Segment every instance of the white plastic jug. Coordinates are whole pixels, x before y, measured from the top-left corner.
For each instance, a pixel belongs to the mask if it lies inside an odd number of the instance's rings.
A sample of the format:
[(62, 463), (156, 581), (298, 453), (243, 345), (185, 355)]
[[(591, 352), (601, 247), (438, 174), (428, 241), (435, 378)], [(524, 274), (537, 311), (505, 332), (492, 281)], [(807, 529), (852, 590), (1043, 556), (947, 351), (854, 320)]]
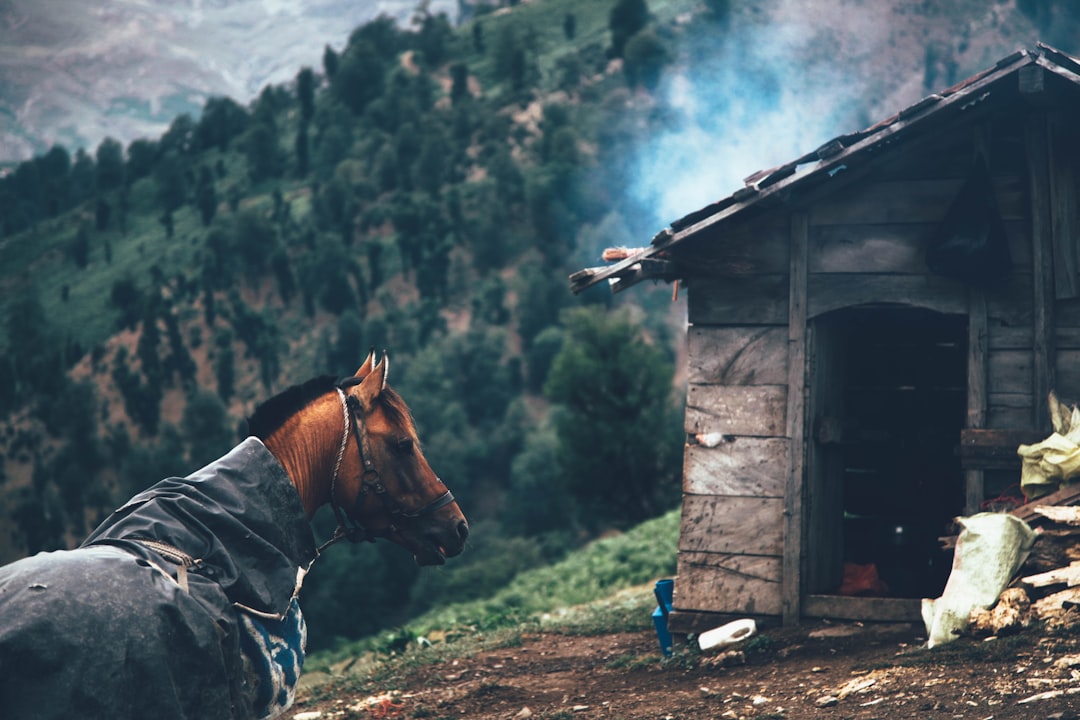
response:
[(752, 619), (740, 619), (701, 633), (698, 637), (698, 644), (702, 651), (728, 646), (749, 638), (756, 632), (756, 622)]

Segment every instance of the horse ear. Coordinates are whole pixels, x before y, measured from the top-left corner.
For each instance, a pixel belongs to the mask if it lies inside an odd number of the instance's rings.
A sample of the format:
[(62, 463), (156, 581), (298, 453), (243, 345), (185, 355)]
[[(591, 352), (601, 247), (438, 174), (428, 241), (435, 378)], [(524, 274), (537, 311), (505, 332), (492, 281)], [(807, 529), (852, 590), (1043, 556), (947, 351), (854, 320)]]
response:
[(369, 354), (366, 359), (355, 374), (355, 377), (362, 379), (371, 373), (375, 366), (375, 348), (373, 347), (369, 350)]
[(388, 355), (384, 351), (383, 358), (360, 383), (357, 393), (357, 397), (364, 408), (369, 409), (385, 388), (387, 378), (389, 362)]

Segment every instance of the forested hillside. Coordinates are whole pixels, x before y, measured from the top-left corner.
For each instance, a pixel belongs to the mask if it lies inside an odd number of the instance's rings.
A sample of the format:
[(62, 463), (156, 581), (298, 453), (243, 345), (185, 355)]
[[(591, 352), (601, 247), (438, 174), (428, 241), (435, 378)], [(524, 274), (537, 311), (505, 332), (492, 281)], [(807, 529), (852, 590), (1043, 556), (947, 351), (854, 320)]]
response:
[[(682, 158), (676, 145), (655, 146), (686, 120), (666, 83), (678, 73), (730, 79), (732, 57), (760, 58), (756, 43), (774, 22), (793, 23), (785, 3), (753, 5), (685, 0), (535, 1), (497, 9), (479, 4), (460, 26), (422, 10), (408, 29), (382, 18), (355, 29), (344, 48), (326, 47), (321, 68), (298, 68), (293, 83), (268, 87), (248, 106), (222, 96), (208, 100), (199, 116), (179, 115), (164, 135), (123, 144), (108, 138), (92, 150), (56, 147), (0, 176), (0, 350), (0, 560), (74, 544), (121, 501), (164, 476), (186, 474), (234, 445), (244, 417), (264, 398), (321, 373), (351, 374), (371, 346), (391, 351), (393, 384), (411, 405), (430, 461), (455, 492), (473, 525), (472, 546), (443, 570), (420, 574), (400, 549), (382, 544), (332, 549), (306, 583), (305, 602), (314, 646), (375, 631), (421, 612), (441, 597), (478, 598), (526, 568), (551, 562), (589, 537), (657, 515), (678, 503), (682, 440), (681, 391), (674, 377), (683, 317), (670, 287), (642, 288), (614, 299), (602, 287), (576, 298), (568, 292), (567, 274), (597, 262), (603, 247), (642, 244), (675, 213), (693, 210), (694, 167), (643, 163), (642, 148), (654, 148), (653, 159)], [(873, 100), (899, 96), (913, 73), (917, 89), (975, 69), (1005, 43), (999, 31), (1072, 16), (1052, 3), (995, 4), (1002, 16), (947, 17), (936, 5), (910, 14), (906, 32), (928, 21), (943, 38), (960, 22), (968, 35), (925, 51), (901, 52), (895, 34), (887, 47), (894, 68), (905, 67)], [(714, 132), (740, 97), (754, 97), (756, 121), (780, 122), (794, 97), (784, 73), (821, 56), (821, 45), (790, 46), (787, 70), (755, 63), (706, 115)], [(847, 130), (867, 117), (873, 101), (835, 107), (820, 130)], [(764, 165), (793, 138), (772, 137), (754, 147)], [(693, 159), (741, 176), (756, 169), (698, 154)], [(659, 185), (683, 194), (672, 203), (642, 189)], [(836, 95), (844, 101), (873, 75), (863, 67), (860, 82)], [(696, 180), (716, 197), (735, 189)], [(316, 532), (328, 536), (333, 524), (321, 518)]]
[[(372, 345), (391, 351), (392, 381), (411, 405), (430, 459), (474, 522), (473, 545), (455, 568), (421, 577), (401, 549), (381, 545), (333, 549), (305, 587), (307, 613), (337, 617), (332, 627), (312, 619), (312, 642), (372, 631), (423, 609), (442, 592), (481, 594), (527, 567), (552, 561), (593, 533), (652, 517), (677, 502), (680, 444), (670, 288), (660, 288), (652, 310), (645, 294), (624, 312), (609, 313), (607, 292), (578, 300), (567, 291), (567, 274), (594, 261), (602, 246), (631, 242), (622, 219), (619, 160), (645, 120), (629, 112), (632, 88), (609, 56), (609, 6), (552, 1), (483, 15), (456, 29), (441, 15), (423, 15), (407, 30), (384, 18), (356, 29), (343, 49), (326, 48), (322, 68), (299, 68), (294, 83), (268, 88), (247, 108), (225, 97), (209, 100), (198, 118), (179, 115), (164, 136), (123, 145), (107, 139), (93, 152), (60, 148), (17, 166), (0, 184), (4, 322), (0, 436), (4, 558), (73, 544), (127, 496), (165, 476), (187, 473), (233, 445), (241, 419), (271, 394), (321, 373), (351, 374)], [(607, 405), (606, 418), (584, 417), (585, 410)], [(368, 612), (332, 612), (362, 604)]]

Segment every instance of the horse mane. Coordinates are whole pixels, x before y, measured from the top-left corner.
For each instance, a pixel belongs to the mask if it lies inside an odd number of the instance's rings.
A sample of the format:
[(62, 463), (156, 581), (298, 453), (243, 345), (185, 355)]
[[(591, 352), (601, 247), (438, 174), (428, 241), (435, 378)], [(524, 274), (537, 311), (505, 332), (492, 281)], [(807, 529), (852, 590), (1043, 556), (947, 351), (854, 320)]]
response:
[[(332, 375), (322, 375), (305, 382), (291, 387), (258, 405), (251, 416), (247, 419), (247, 433), (264, 441), (291, 417), (316, 399), (340, 386), (345, 387), (356, 383), (350, 383), (351, 378), (343, 381)], [(413, 422), (408, 408), (399, 394), (387, 385), (379, 396), (380, 404), (392, 422), (412, 428)]]
[(299, 385), (295, 385), (258, 405), (247, 421), (249, 434), (264, 440), (282, 425), (290, 417), (324, 394), (333, 390), (337, 382), (336, 377), (329, 375), (322, 375)]

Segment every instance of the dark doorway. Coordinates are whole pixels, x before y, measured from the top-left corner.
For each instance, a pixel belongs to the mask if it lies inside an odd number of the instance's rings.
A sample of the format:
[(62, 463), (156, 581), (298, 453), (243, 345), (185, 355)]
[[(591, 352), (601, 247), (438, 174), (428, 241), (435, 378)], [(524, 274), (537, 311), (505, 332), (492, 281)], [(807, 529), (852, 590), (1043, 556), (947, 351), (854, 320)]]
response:
[(966, 413), (967, 317), (909, 308), (849, 308), (812, 321), (812, 355), (809, 404), (813, 435), (809, 453), (808, 588), (810, 592), (914, 598), (940, 595), (952, 561), (939, 548), (937, 537), (946, 534), (953, 517), (963, 512), (964, 490), (962, 470), (955, 451)]

